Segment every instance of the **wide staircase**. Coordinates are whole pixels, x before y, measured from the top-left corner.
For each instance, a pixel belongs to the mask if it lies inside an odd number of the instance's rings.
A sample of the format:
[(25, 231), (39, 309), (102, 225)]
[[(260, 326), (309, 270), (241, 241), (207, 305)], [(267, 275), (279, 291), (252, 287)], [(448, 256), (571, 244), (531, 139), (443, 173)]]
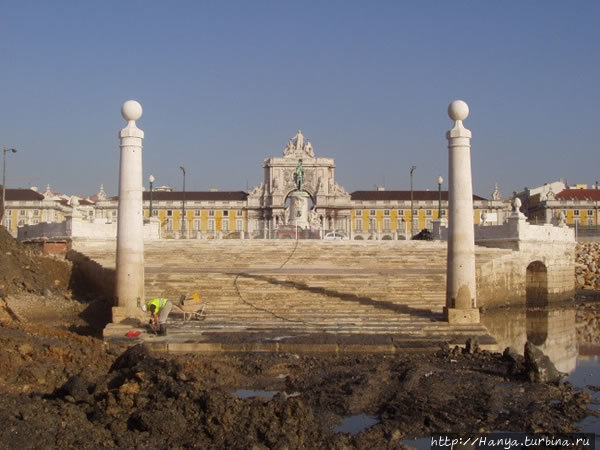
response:
[[(174, 307), (168, 338), (148, 338), (152, 343), (171, 351), (255, 350), (260, 351), (393, 351), (435, 348), (442, 342), (462, 345), (468, 337), (477, 337), (482, 346), (495, 350), (495, 342), (482, 325), (450, 325), (442, 319), (445, 302), (446, 246), (443, 242), (408, 241), (362, 241), (220, 240), (216, 241), (164, 240), (145, 243), (145, 297), (167, 297), (176, 303), (181, 295), (190, 296), (196, 291), (206, 306), (203, 321), (185, 321)], [(115, 267), (115, 242), (88, 242), (75, 243), (74, 248), (105, 267)], [(511, 251), (477, 247), (476, 260), (478, 266)], [(107, 339), (116, 339), (124, 334), (123, 327), (112, 324), (104, 331)]]

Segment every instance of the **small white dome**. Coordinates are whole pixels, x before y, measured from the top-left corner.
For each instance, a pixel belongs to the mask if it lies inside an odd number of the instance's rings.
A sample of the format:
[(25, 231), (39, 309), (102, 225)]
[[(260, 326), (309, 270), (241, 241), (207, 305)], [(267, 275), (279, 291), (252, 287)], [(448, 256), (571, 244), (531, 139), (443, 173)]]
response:
[(125, 101), (122, 107), (121, 111), (123, 118), (128, 121), (132, 120), (135, 121), (139, 119), (142, 115), (143, 110), (139, 102), (132, 100)]
[(459, 100), (454, 100), (448, 107), (448, 114), (451, 119), (455, 121), (460, 120), (464, 120), (468, 117), (469, 113), (469, 108), (466, 102)]

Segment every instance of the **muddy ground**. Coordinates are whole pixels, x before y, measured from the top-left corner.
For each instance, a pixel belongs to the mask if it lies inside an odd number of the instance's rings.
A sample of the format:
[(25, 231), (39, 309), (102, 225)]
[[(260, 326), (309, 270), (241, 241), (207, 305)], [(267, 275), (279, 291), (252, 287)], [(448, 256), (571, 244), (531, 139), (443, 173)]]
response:
[[(103, 300), (74, 287), (69, 264), (45, 258), (19, 246), (8, 249), (6, 236), (0, 240), (0, 283), (5, 284), (6, 299), (0, 301), (0, 448), (282, 448), (403, 448), (403, 438), (429, 435), (435, 432), (489, 432), (494, 430), (564, 432), (577, 430), (574, 425), (589, 413), (589, 396), (569, 385), (527, 382), (522, 358), (514, 361), (501, 355), (480, 351), (467, 352), (457, 349), (441, 349), (437, 354), (316, 356), (291, 354), (257, 354), (154, 356), (141, 347), (108, 350), (98, 337), (110, 308)], [(358, 434), (348, 434), (332, 431), (343, 417), (361, 413), (377, 416), (381, 422)], [(278, 392), (274, 397), (239, 398), (232, 393), (239, 389), (257, 389)], [(595, 302), (592, 298), (582, 309), (586, 325)]]

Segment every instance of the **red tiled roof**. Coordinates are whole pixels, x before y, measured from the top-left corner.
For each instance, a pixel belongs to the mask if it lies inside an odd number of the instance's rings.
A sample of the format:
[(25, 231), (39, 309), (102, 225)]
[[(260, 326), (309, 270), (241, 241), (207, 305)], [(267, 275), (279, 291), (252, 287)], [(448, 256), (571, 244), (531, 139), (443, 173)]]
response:
[[(391, 200), (410, 201), (411, 195), (411, 191), (390, 191), (386, 190), (384, 191), (355, 191), (350, 194), (352, 200), (368, 201), (387, 200)], [(413, 199), (416, 201), (435, 201), (439, 200), (439, 191), (413, 191)], [(443, 202), (448, 200), (448, 191), (442, 191), (441, 195)], [(473, 200), (487, 200), (484, 198), (473, 194)]]
[(566, 189), (555, 195), (555, 198), (559, 200), (585, 200), (600, 201), (600, 190), (596, 189)]
[(44, 195), (30, 189), (11, 189), (7, 188), (5, 191), (5, 195), (6, 201), (40, 201), (45, 199)]

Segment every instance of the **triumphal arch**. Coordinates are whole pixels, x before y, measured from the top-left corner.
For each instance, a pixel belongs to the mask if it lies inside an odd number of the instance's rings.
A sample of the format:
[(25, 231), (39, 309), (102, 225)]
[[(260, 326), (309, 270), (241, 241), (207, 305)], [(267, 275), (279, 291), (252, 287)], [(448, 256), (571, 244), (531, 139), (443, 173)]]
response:
[[(281, 225), (296, 225), (314, 230), (340, 230), (349, 235), (351, 226), (351, 212), (352, 208), (351, 197), (335, 180), (335, 163), (333, 158), (317, 157), (310, 141), (298, 130), (298, 134), (291, 138), (283, 150), (283, 156), (266, 158), (263, 163), (264, 173), (264, 180), (249, 192), (248, 201), (248, 227), (250, 232), (261, 231), (266, 237)], [(302, 180), (299, 184), (298, 175), (299, 170), (302, 174)]]

